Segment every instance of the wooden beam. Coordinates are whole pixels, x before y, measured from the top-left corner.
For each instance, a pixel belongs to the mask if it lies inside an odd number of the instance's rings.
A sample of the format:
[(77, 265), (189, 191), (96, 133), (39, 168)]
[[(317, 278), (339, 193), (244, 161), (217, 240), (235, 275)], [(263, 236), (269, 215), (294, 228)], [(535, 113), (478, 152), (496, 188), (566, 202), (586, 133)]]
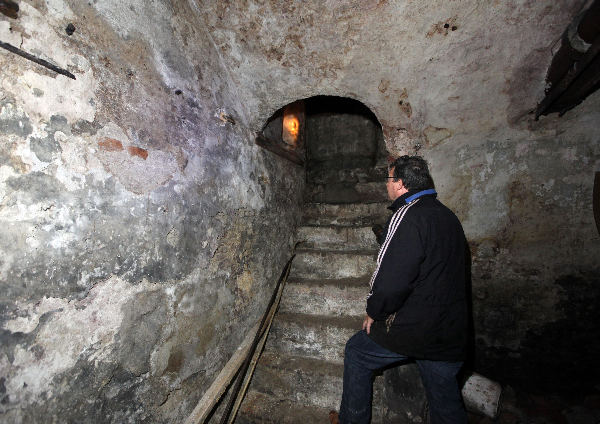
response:
[[(293, 254), (286, 264), (278, 281), (274, 292), (269, 303), (268, 309), (263, 316), (260, 326), (260, 330), (256, 335), (249, 353), (244, 363), (240, 369), (240, 375), (237, 380), (235, 385), (232, 389), (232, 394), (224, 411), (219, 424), (227, 424), (230, 417), (230, 413), (238, 401), (241, 405), (240, 395), (243, 397), (244, 392), (241, 392), (242, 386), (247, 387), (251, 377), (246, 374), (251, 365), (254, 358), (249, 356), (256, 354), (256, 347), (260, 344), (262, 335), (270, 329), (271, 323), (279, 304), (280, 298), (288, 276), (290, 271), (292, 262), (296, 254)], [(256, 361), (261, 352), (259, 350)]]
[(257, 323), (250, 331), (242, 343), (235, 352), (209, 388), (204, 394), (200, 401), (186, 420), (184, 424), (198, 424), (204, 422), (229, 385), (247, 356), (255, 336), (259, 328), (260, 323)]
[(236, 399), (230, 416), (228, 420), (228, 424), (233, 424), (252, 378), (256, 366), (264, 348), (275, 314), (279, 306), (281, 298), (290, 268), (288, 268), (285, 278), (279, 288), (276, 299), (269, 312), (267, 319), (267, 325), (252, 358), (248, 371), (244, 377), (244, 379), (241, 390)]
[[(213, 410), (239, 371), (240, 375), (233, 390), (231, 398), (221, 418), (221, 423), (233, 422), (251, 378), (257, 362), (261, 354), (273, 320), (279, 305), (295, 254), (294, 253), (287, 263), (281, 275), (263, 318), (251, 330), (200, 400), (190, 415), (186, 419), (185, 424), (204, 424), (207, 418)], [(233, 406), (234, 413), (228, 416)]]
[(65, 76), (74, 80), (77, 78), (70, 72), (51, 63), (47, 61), (22, 50), (21, 49), (11, 45), (11, 44), (0, 41), (0, 48), (6, 49), (8, 51), (20, 56), (24, 58), (47, 68), (57, 73)]
[(593, 61), (600, 51), (600, 35), (597, 35), (592, 44), (588, 49), (586, 53), (582, 56), (580, 60), (574, 63), (569, 71), (559, 82), (554, 85), (546, 96), (538, 106), (536, 110), (535, 119), (538, 120), (540, 116), (546, 112), (558, 98), (564, 94), (571, 85)]

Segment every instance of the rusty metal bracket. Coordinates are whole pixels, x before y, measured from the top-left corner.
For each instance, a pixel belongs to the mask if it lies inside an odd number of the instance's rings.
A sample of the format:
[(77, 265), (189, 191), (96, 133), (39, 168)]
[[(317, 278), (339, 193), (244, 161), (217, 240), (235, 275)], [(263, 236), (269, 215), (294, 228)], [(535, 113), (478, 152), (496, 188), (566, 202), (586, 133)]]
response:
[(38, 64), (43, 66), (57, 73), (65, 76), (74, 80), (76, 80), (76, 78), (73, 74), (68, 71), (53, 64), (43, 59), (37, 57), (14, 46), (8, 43), (0, 42), (0, 47), (31, 61)]

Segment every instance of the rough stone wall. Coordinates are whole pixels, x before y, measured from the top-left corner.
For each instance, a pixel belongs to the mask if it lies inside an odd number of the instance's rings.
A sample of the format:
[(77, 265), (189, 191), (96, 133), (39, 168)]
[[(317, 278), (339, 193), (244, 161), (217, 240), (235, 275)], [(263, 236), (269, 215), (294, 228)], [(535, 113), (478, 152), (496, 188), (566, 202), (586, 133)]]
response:
[[(70, 70), (77, 78), (72, 81), (4, 50), (0, 52), (0, 337), (0, 421), (13, 423), (58, 422), (182, 422), (261, 314), (283, 263), (287, 260), (304, 178), (302, 170), (255, 146), (243, 103), (211, 38), (199, 22), (196, 9), (185, 1), (86, 2), (55, 0), (20, 1), (18, 20), (0, 15), (0, 39)], [(64, 30), (69, 22), (77, 28), (71, 37)]]
[(600, 312), (596, 306), (600, 296), (600, 238), (594, 220), (592, 198), (594, 175), (600, 168), (600, 92), (561, 118), (555, 115), (536, 122), (529, 120), (526, 128), (493, 132), (479, 140), (474, 137), (459, 138), (455, 144), (429, 150), (425, 153), (437, 168), (434, 173), (442, 199), (461, 217), (471, 247), (472, 263), (472, 289), (476, 347), (475, 364), (479, 371), (500, 381), (523, 386), (532, 391), (571, 393), (593, 391), (600, 375), (595, 363), (600, 351), (600, 342), (596, 336), (600, 331)]
[(326, 169), (337, 170), (359, 168), (373, 168), (381, 158), (385, 164), (385, 150), (381, 128), (378, 123), (360, 115), (331, 113), (333, 114), (321, 114), (307, 117), (306, 128), (308, 164), (308, 176), (310, 180), (311, 173)]
[[(306, 121), (307, 155), (307, 181), (305, 199), (314, 202), (337, 203), (368, 202), (379, 200), (387, 200), (387, 195), (381, 196), (385, 191), (384, 178), (387, 172), (387, 157), (381, 127), (374, 117), (363, 114), (345, 112), (335, 113), (335, 102), (332, 102), (333, 110), (329, 113), (308, 114)], [(306, 103), (309, 111), (310, 101)]]
[(477, 365), (483, 373), (505, 382), (542, 382), (544, 389), (561, 389), (566, 381), (582, 387), (598, 378), (589, 362), (600, 350), (595, 303), (599, 293), (600, 238), (593, 223), (592, 190), (594, 172), (600, 170), (599, 133), (599, 92), (562, 117), (553, 115), (534, 122), (531, 112), (544, 95), (546, 73), (562, 33), (586, 1), (568, 0), (545, 2), (527, 0), (483, 1), (317, 1), (289, 2), (248, 0), (237, 2), (203, 1), (200, 10), (224, 61), (232, 71), (232, 81), (250, 106), (249, 125), (257, 128), (278, 108), (295, 100), (318, 95), (343, 96), (359, 100), (374, 112), (382, 126), (388, 151), (394, 155), (418, 152), (430, 161), (442, 200), (455, 210), (463, 222), (472, 249), (473, 296), (478, 353)]
[[(261, 309), (289, 249), (287, 234), (296, 217), (301, 176), (294, 166), (252, 146), (252, 131), (260, 130), (269, 116), (288, 102), (321, 94), (358, 98), (378, 116), (389, 153), (420, 152), (431, 162), (441, 199), (458, 212), (472, 246), (473, 299), (480, 371), (502, 380), (581, 383), (598, 378), (588, 366), (599, 350), (597, 311), (600, 239), (594, 227), (591, 202), (593, 175), (600, 167), (599, 137), (600, 99), (598, 92), (561, 118), (555, 115), (533, 122), (529, 113), (543, 96), (545, 74), (556, 42), (584, 0), (537, 2), (528, 0), (494, 1), (287, 1), (94, 2), (22, 0), (19, 20), (0, 15), (0, 39), (68, 68), (78, 80), (64, 78), (4, 51), (0, 52), (0, 142), (0, 275), (2, 286), (0, 405), (6, 422), (79, 421), (83, 422), (178, 421), (190, 411)], [(72, 21), (77, 29), (70, 38), (63, 30)]]

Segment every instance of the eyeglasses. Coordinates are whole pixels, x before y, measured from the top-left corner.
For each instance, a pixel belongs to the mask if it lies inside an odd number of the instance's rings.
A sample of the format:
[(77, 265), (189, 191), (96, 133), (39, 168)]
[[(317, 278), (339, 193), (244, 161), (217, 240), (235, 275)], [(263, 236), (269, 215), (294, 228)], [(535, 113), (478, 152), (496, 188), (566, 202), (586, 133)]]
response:
[(385, 177), (387, 179), (385, 180), (390, 179), (396, 179), (396, 177), (392, 177), (389, 176)]

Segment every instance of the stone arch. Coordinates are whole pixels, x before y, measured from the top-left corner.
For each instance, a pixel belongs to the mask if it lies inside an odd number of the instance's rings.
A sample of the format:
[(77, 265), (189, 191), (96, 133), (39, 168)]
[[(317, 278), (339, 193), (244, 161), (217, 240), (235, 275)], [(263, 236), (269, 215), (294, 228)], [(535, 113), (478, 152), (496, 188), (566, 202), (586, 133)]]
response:
[[(263, 142), (258, 144), (299, 164), (303, 164), (306, 168), (307, 200), (311, 201), (340, 203), (381, 200), (381, 182), (386, 172), (388, 153), (386, 148), (382, 126), (374, 112), (361, 101), (347, 97), (319, 95), (295, 101), (276, 110), (262, 127), (259, 136)], [(296, 146), (291, 146), (283, 141), (281, 134), (282, 130), (284, 110), (290, 105), (296, 105), (299, 101), (303, 106), (303, 127), (304, 139)], [(266, 141), (270, 146), (265, 145)]]
[[(368, 201), (374, 197), (368, 188), (368, 184), (382, 181), (386, 171), (388, 153), (385, 145), (383, 129), (375, 113), (367, 106), (358, 100), (346, 97), (318, 95), (299, 100), (304, 104), (304, 141), (297, 146), (290, 146), (283, 142), (281, 135), (284, 110), (289, 104), (275, 111), (261, 129), (260, 136), (267, 140), (285, 156), (286, 152), (294, 154), (301, 159), (306, 168), (306, 181), (309, 188), (309, 200), (342, 203), (353, 201)], [(310, 194), (310, 185), (315, 189)], [(361, 183), (366, 190), (361, 191)]]

